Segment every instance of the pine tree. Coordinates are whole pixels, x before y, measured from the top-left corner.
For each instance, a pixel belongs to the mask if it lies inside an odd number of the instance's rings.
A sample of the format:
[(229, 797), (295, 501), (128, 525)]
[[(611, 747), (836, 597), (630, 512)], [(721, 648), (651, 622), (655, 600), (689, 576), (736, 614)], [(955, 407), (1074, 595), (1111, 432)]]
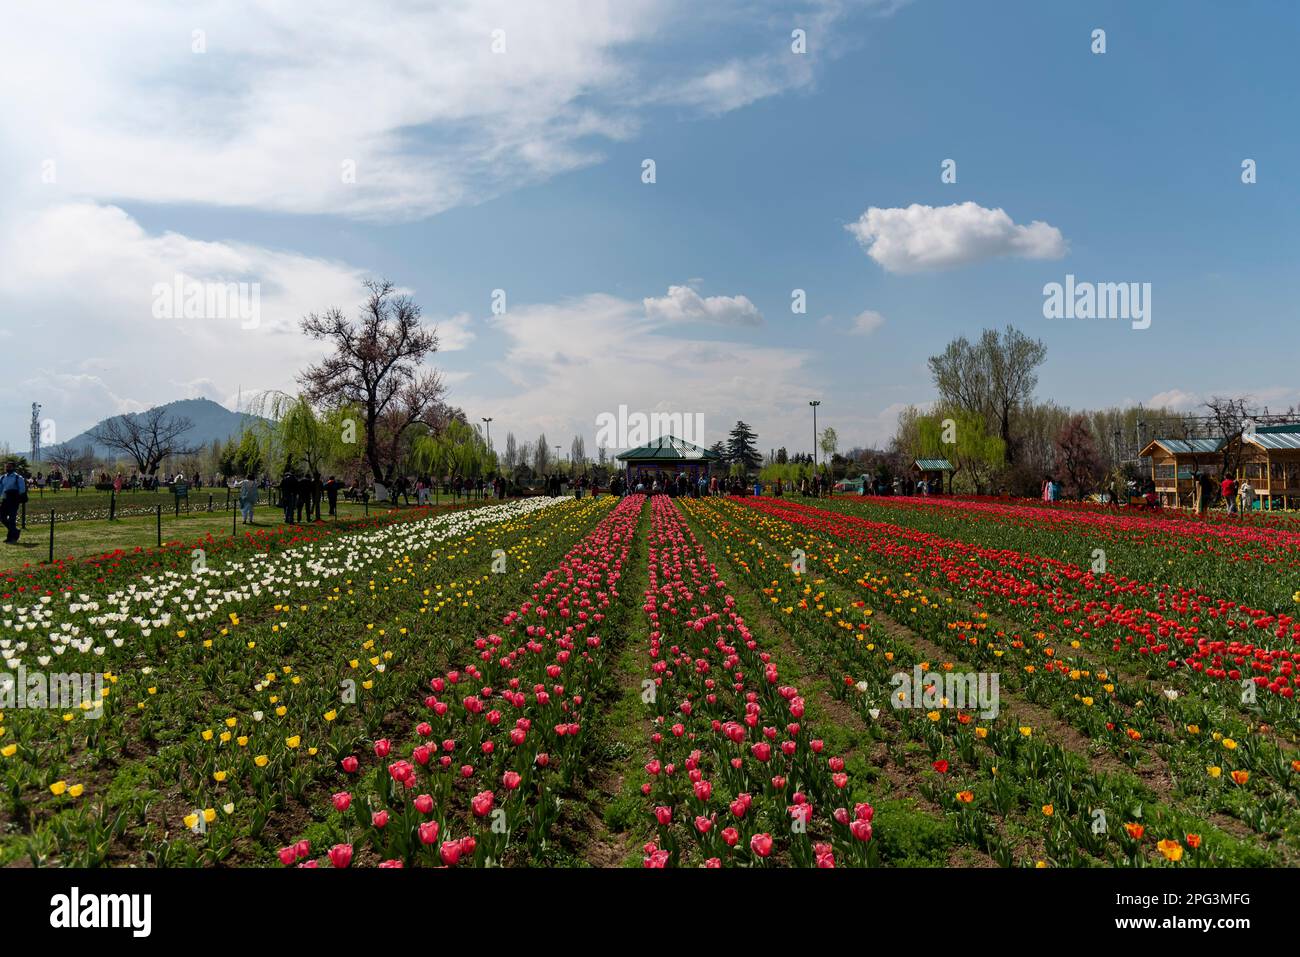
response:
[(761, 465), (762, 459), (761, 454), (757, 451), (756, 435), (748, 425), (742, 421), (738, 421), (730, 433), (727, 445), (727, 460), (732, 464), (742, 464), (747, 471), (756, 469)]

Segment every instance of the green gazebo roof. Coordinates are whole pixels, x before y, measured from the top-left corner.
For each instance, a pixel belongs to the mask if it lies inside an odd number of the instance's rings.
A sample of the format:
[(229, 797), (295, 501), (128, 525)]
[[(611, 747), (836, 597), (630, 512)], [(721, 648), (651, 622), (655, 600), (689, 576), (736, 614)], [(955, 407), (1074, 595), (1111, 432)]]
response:
[(664, 462), (705, 461), (720, 461), (721, 457), (713, 451), (700, 447), (671, 435), (666, 435), (655, 439), (646, 445), (620, 453), (614, 457), (620, 461), (660, 461)]
[(930, 459), (915, 459), (915, 466), (922, 471), (956, 471), (948, 460), (941, 458), (936, 458)]

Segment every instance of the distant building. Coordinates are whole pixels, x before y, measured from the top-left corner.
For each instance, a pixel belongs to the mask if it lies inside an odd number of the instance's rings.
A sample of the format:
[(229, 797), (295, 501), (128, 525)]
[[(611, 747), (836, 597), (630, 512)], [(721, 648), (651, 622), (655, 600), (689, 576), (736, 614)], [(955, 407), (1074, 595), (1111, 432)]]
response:
[(701, 478), (709, 479), (712, 466), (721, 462), (721, 458), (717, 453), (670, 435), (664, 435), (643, 446), (620, 453), (614, 458), (622, 464), (629, 488), (634, 488), (638, 482), (644, 482), (648, 487), (656, 478), (671, 479), (684, 472), (693, 484)]
[(1259, 509), (1300, 508), (1300, 422), (1261, 426), (1232, 438), (1154, 439), (1140, 453), (1151, 462), (1151, 478), (1163, 505), (1191, 507), (1195, 500), (1195, 473), (1208, 473), (1217, 482), (1221, 481), (1224, 456), (1235, 458), (1240, 462), (1233, 477), (1239, 481), (1248, 481), (1255, 490)]

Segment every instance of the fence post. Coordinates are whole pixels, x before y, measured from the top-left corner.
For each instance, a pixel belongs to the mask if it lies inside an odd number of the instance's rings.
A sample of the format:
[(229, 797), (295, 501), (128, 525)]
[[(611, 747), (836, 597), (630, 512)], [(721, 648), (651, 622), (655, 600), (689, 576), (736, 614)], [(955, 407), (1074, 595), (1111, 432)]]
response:
[(213, 510), (213, 496), (210, 492), (207, 510), (210, 514)]
[(236, 517), (238, 513), (237, 511), (232, 511), (232, 537), (236, 536), (237, 534)]
[(157, 536), (157, 545), (160, 547), (162, 543), (161, 526), (161, 505), (159, 502), (156, 506)]
[(53, 564), (54, 558), (55, 512), (52, 508), (50, 515), (49, 554), (49, 562)]
[(111, 523), (115, 518), (115, 513), (116, 495), (115, 491), (110, 493), (110, 509), (109, 520)]
[(26, 503), (24, 502), (21, 506), (22, 515), (21, 518), (21, 526), (24, 530), (27, 528), (26, 513)]

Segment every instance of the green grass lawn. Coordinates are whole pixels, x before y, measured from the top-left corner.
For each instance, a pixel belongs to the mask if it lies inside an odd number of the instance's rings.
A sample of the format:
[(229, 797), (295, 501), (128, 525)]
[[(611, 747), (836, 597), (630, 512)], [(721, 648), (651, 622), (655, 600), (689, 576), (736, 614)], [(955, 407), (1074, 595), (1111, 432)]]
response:
[[(54, 554), (57, 559), (78, 558), (120, 549), (149, 548), (158, 545), (156, 516), (151, 514), (108, 521), (104, 518), (74, 521), (56, 520)], [(193, 499), (188, 516), (184, 510), (176, 518), (171, 497), (161, 498), (163, 543), (196, 541), (210, 533), (215, 537), (229, 537), (232, 529), (232, 512), (221, 510), (225, 492), (214, 498), (214, 512), (206, 512), (207, 494), (205, 489), (202, 499)], [(49, 523), (34, 524), (35, 515), (44, 507), (47, 515), (54, 496), (48, 496), (42, 504), (33, 497), (28, 504), (28, 528), (22, 532), (19, 544), (0, 546), (0, 569), (47, 561), (49, 554)], [(254, 513), (255, 526), (244, 526), (236, 511), (234, 528), (240, 533), (247, 530), (272, 528), (283, 524), (283, 511), (266, 504), (264, 496)], [(339, 500), (338, 519), (363, 518), (366, 513), (365, 506)], [(370, 504), (369, 514), (373, 516), (389, 511), (391, 506)], [(325, 522), (333, 521), (328, 515), (328, 505), (326, 501), (322, 506)], [(66, 489), (57, 496), (68, 495)], [(444, 496), (440, 502), (451, 501)]]

